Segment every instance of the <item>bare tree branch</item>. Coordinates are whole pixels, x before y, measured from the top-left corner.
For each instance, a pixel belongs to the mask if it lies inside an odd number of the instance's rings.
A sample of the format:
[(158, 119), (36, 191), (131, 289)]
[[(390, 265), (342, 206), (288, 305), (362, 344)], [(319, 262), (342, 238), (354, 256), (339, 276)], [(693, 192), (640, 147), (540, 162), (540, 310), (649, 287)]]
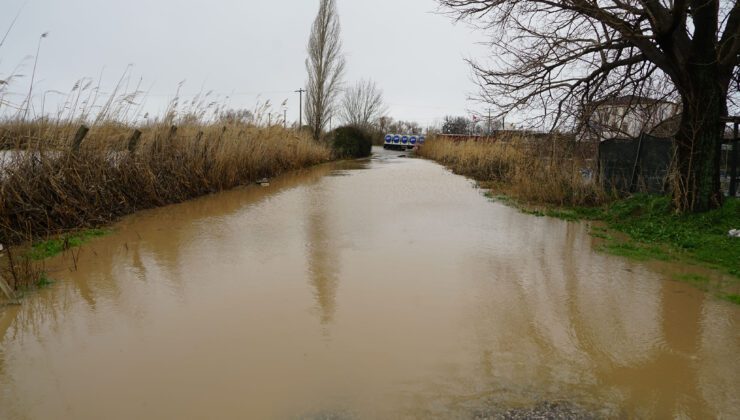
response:
[(373, 124), (380, 118), (384, 116), (387, 110), (383, 100), (383, 94), (373, 81), (369, 80), (362, 80), (352, 87), (346, 90), (341, 104), (340, 115), (345, 124), (366, 128)]
[(515, 111), (525, 116), (531, 125), (557, 127), (576, 124), (590, 104), (604, 98), (626, 96), (646, 96), (681, 103), (682, 115), (677, 137), (679, 177), (675, 202), (681, 210), (705, 210), (718, 205), (723, 200), (719, 190), (719, 144), (722, 128), (722, 118), (728, 114), (728, 104), (735, 105), (740, 85), (740, 8), (736, 0), (438, 0), (456, 19), (474, 23), (490, 32), (492, 53), (489, 61), (470, 61), (481, 89), (479, 99), (498, 108), (498, 117)]

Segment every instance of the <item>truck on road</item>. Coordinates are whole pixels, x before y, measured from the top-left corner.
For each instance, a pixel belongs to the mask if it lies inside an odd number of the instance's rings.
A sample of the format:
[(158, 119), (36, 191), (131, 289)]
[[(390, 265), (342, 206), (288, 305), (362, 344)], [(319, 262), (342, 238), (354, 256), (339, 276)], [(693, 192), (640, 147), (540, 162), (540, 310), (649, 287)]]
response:
[(417, 135), (387, 134), (384, 139), (384, 149), (395, 150), (400, 150), (402, 151), (412, 149), (423, 145), (425, 141), (425, 135)]

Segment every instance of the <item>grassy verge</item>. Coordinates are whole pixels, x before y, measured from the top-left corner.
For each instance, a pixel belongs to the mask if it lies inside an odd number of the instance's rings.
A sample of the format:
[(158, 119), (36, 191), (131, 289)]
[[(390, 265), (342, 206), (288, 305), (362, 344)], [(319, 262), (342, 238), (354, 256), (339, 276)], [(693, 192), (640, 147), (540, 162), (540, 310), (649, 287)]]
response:
[(674, 279), (688, 283), (732, 302), (740, 303), (740, 296), (736, 293), (740, 285), (740, 239), (728, 237), (728, 230), (740, 228), (740, 200), (731, 199), (720, 209), (700, 214), (679, 215), (673, 211), (669, 197), (637, 195), (624, 199), (619, 199), (599, 190), (598, 186), (573, 173), (586, 162), (579, 161), (577, 156), (562, 155), (560, 159), (550, 159), (543, 163), (543, 159), (529, 149), (520, 147), (516, 143), (502, 144), (470, 143), (455, 144), (445, 140), (431, 140), (420, 154), (446, 165), (454, 171), (477, 179), (483, 188), (488, 189), (490, 198), (515, 206), (524, 212), (541, 217), (547, 216), (571, 221), (588, 220), (602, 222), (593, 226), (591, 234), (601, 240), (600, 251), (642, 261), (677, 261), (706, 267), (729, 275), (733, 280), (719, 284), (699, 275), (674, 275)]
[(34, 243), (27, 255), (31, 260), (40, 261), (57, 255), (71, 248), (79, 247), (93, 238), (100, 237), (108, 234), (111, 231), (104, 229), (87, 229), (77, 232), (63, 235), (50, 239)]

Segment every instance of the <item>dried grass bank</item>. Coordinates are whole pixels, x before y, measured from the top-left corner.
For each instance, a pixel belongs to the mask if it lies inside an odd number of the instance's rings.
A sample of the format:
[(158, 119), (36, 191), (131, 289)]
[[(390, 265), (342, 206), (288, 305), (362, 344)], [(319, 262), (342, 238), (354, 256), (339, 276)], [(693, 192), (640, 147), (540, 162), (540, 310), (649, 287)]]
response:
[(509, 138), (498, 141), (479, 141), (471, 140), (459, 142), (443, 138), (430, 138), (418, 153), (424, 157), (440, 162), (455, 172), (475, 179), (484, 183), (498, 192), (514, 197), (519, 201), (535, 204), (544, 204), (560, 206), (592, 206), (601, 204), (607, 201), (608, 195), (593, 179), (595, 161), (590, 160), (591, 152), (584, 147), (566, 139), (553, 136), (545, 139)]
[(84, 131), (78, 125), (41, 122), (0, 125), (0, 155), (0, 244), (15, 244), (72, 230), (103, 225), (138, 210), (180, 202), (188, 199), (250, 183), (262, 177), (272, 177), (284, 172), (324, 162), (331, 158), (331, 150), (313, 141), (306, 135), (277, 126), (262, 127), (240, 123), (202, 125), (194, 124), (177, 127), (162, 124), (135, 129), (122, 124), (110, 123), (95, 126), (80, 140)]

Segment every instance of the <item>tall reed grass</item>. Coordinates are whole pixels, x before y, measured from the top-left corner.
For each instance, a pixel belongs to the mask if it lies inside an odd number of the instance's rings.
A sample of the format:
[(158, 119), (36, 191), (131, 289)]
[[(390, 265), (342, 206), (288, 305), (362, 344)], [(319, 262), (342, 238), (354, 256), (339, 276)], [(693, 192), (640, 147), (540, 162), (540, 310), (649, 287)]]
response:
[[(14, 82), (25, 76), (14, 70), (9, 74), (0, 74), (0, 244), (8, 247), (75, 230), (108, 224), (121, 216), (143, 209), (179, 202), (202, 195), (227, 189), (333, 159), (331, 150), (298, 130), (287, 130), (282, 112), (275, 112), (269, 102), (258, 102), (253, 110), (229, 108), (229, 98), (203, 91), (187, 99), (181, 93), (182, 81), (162, 116), (149, 116), (146, 105), (148, 94), (142, 87), (142, 79), (133, 78), (132, 67), (128, 66), (113, 87), (104, 92), (102, 79), (83, 78), (76, 81), (68, 93), (55, 90), (34, 91), (35, 69), (44, 33), (40, 35), (27, 95), (20, 103), (15, 99), (21, 97)], [(16, 288), (28, 283), (28, 273), (38, 273), (28, 259), (13, 253), (12, 247), (0, 255), (0, 275), (10, 281)]]
[(469, 140), (460, 142), (438, 137), (429, 139), (419, 152), (422, 156), (442, 163), (457, 173), (482, 181), (497, 191), (514, 197), (520, 201), (532, 204), (546, 204), (560, 206), (590, 206), (602, 204), (610, 197), (593, 179), (594, 163), (590, 158), (590, 152), (584, 147), (566, 139), (555, 136), (551, 136), (546, 139), (509, 138), (494, 142)]
[(134, 128), (110, 122), (93, 127), (76, 151), (73, 142), (77, 127), (73, 125), (48, 126), (41, 122), (0, 125), (0, 136), (6, 144), (12, 140), (15, 145), (6, 155), (0, 174), (0, 243), (13, 244), (74, 229), (104, 225), (119, 217), (139, 210), (183, 201), (187, 199), (249, 183), (259, 178), (274, 176), (283, 172), (327, 161), (331, 156), (330, 150), (300, 133), (274, 126), (262, 127), (241, 123), (194, 125), (178, 127), (163, 125), (142, 128), (139, 140), (133, 138)]

